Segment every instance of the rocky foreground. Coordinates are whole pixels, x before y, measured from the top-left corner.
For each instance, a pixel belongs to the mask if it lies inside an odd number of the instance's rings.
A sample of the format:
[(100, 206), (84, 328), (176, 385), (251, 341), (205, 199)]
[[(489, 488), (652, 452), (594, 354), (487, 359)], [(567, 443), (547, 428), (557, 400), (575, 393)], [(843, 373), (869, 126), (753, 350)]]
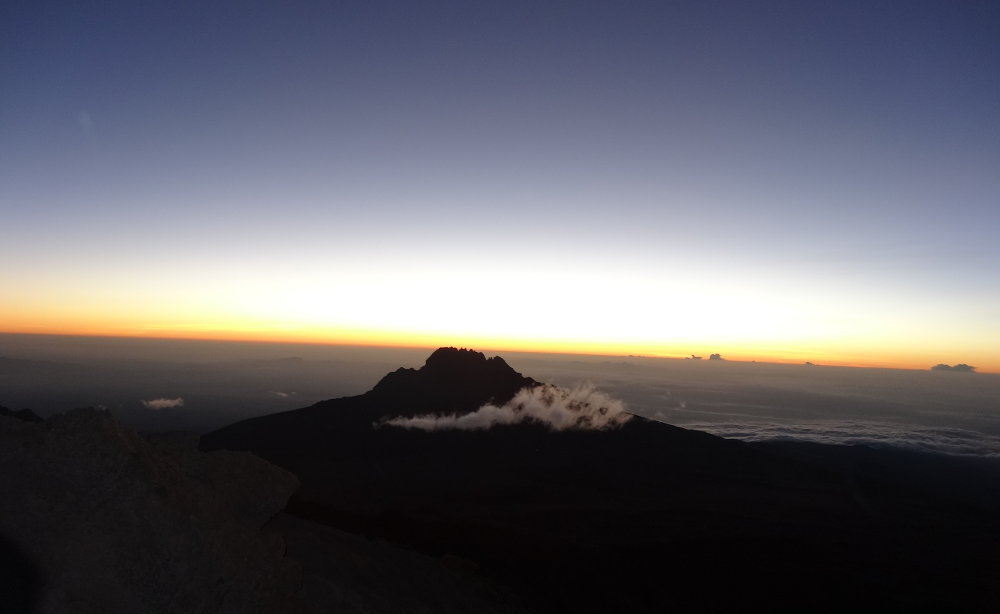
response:
[(0, 610), (7, 614), (265, 613), (376, 612), (471, 612), (519, 611), (509, 596), (478, 579), (459, 562), (431, 558), (281, 513), (299, 483), (293, 474), (247, 452), (198, 452), (196, 436), (179, 434), (140, 435), (119, 425), (106, 410), (79, 409), (44, 420), (27, 411), (0, 410)]
[(299, 484), (294, 475), (251, 454), (238, 452), (199, 453), (194, 437), (157, 436), (145, 439), (117, 424), (107, 412), (86, 409), (55, 416), (48, 421), (30, 421), (0, 416), (0, 532), (4, 537), (6, 611), (71, 612), (297, 612), (294, 596), (301, 573), (300, 566), (284, 558), (284, 542), (278, 534), (261, 532), (262, 525), (282, 509)]

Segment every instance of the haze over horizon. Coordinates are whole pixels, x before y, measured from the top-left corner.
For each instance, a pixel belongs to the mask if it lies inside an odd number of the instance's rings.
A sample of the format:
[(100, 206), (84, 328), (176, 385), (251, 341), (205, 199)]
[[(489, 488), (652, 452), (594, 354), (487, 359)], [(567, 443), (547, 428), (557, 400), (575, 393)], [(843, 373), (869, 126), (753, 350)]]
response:
[[(515, 371), (547, 386), (519, 402), (534, 418), (552, 419), (557, 426), (573, 416), (561, 410), (572, 407), (608, 408), (608, 418), (625, 413), (725, 437), (751, 441), (787, 440), (896, 448), (967, 456), (1000, 457), (1000, 374), (943, 373), (938, 371), (840, 367), (725, 360), (608, 356), (486, 350), (483, 357), (499, 356)], [(78, 406), (108, 409), (121, 424), (146, 432), (183, 430), (204, 433), (245, 419), (307, 407), (326, 400), (363, 395), (400, 369), (420, 369), (437, 350), (426, 349), (166, 339), (24, 335), (0, 333), (0, 407), (31, 410), (46, 418)], [(485, 405), (452, 425), (479, 428), (526, 417), (520, 407)], [(422, 420), (416, 427), (435, 426)]]
[(296, 3), (7, 3), (0, 11), (0, 257), (0, 332), (293, 341), (676, 356), (717, 351), (730, 358), (918, 368), (961, 363), (1000, 373), (1000, 106), (1000, 6), (994, 3), (750, 2), (358, 2)]

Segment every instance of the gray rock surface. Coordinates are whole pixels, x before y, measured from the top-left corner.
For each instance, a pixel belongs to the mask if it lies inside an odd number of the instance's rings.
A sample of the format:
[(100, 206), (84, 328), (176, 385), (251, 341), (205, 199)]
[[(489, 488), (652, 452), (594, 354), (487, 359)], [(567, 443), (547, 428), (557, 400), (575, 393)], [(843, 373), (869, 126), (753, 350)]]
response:
[(246, 452), (197, 452), (195, 437), (163, 435), (146, 439), (116, 423), (107, 412), (85, 408), (56, 416), (45, 422), (31, 422), (0, 415), (0, 569), (5, 612), (72, 613), (219, 613), (292, 612), (302, 610), (295, 594), (302, 582), (299, 564), (284, 557), (285, 543), (278, 533), (261, 531), (261, 527), (282, 508), (299, 483), (294, 475)]

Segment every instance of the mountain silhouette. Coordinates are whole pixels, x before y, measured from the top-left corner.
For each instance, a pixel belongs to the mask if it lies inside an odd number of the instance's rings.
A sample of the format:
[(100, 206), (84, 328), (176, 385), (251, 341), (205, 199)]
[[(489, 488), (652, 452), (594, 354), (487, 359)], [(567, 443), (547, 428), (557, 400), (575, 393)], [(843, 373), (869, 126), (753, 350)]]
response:
[(202, 436), (201, 447), (206, 450), (226, 448), (253, 451), (280, 465), (303, 453), (327, 453), (345, 457), (364, 452), (363, 448), (387, 433), (375, 430), (374, 424), (384, 418), (425, 414), (442, 414), (472, 411), (487, 403), (505, 404), (522, 388), (536, 386), (538, 382), (515, 371), (500, 357), (486, 358), (484, 354), (472, 350), (443, 347), (432, 353), (420, 369), (401, 368), (386, 375), (369, 391), (363, 395), (321, 401), (309, 407), (245, 420)]
[(24, 409), (15, 411), (0, 405), (0, 416), (10, 416), (24, 421), (33, 422), (43, 422), (43, 419), (29, 409)]
[(837, 611), (863, 603), (880, 607), (983, 608), (997, 597), (990, 589), (1000, 567), (991, 546), (1000, 536), (996, 515), (1000, 508), (997, 463), (817, 444), (747, 444), (636, 417), (616, 429), (554, 431), (533, 420), (480, 430), (410, 430), (381, 424), (389, 417), (472, 412), (485, 404), (503, 405), (522, 388), (540, 384), (516, 372), (501, 359), (469, 350), (442, 348), (433, 353), (422, 368), (394, 370), (364, 395), (328, 400), (303, 409), (246, 420), (201, 437), (202, 449), (249, 450), (296, 474), (302, 483), (286, 511), (341, 529), (400, 544), (436, 556), (457, 556), (479, 567), (481, 573), (525, 596), (535, 611), (713, 611), (762, 608), (780, 611)]
[(400, 415), (414, 415), (418, 413), (443, 413), (471, 411), (487, 403), (502, 404), (507, 402), (522, 388), (538, 385), (536, 381), (517, 372), (498, 356), (487, 359), (484, 354), (473, 350), (449, 347), (439, 349), (432, 353), (420, 369), (401, 368), (387, 375), (366, 395), (385, 409), (397, 409)]

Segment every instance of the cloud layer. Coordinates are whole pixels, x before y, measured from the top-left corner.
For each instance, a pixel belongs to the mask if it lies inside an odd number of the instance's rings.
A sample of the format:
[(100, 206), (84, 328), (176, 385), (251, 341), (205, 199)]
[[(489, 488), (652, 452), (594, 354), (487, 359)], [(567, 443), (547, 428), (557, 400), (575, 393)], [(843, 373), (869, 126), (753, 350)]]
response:
[(158, 410), (184, 406), (184, 399), (179, 397), (174, 399), (162, 398), (141, 401), (144, 406), (149, 409)]
[(716, 423), (683, 423), (684, 428), (703, 431), (722, 437), (750, 441), (810, 441), (818, 443), (840, 445), (859, 445), (877, 448), (899, 448), (923, 452), (932, 452), (956, 455), (1000, 457), (1000, 437), (958, 428), (938, 427), (923, 427), (886, 423), (870, 423), (851, 421), (816, 421), (811, 423), (788, 425), (769, 423), (738, 422)]
[(488, 404), (473, 412), (463, 414), (437, 415), (422, 415), (410, 418), (401, 417), (388, 420), (381, 424), (405, 428), (427, 430), (454, 429), (461, 430), (488, 429), (498, 424), (511, 424), (531, 421), (543, 423), (553, 430), (582, 429), (605, 430), (619, 427), (630, 419), (631, 415), (626, 412), (624, 403), (599, 391), (589, 382), (570, 389), (549, 385), (525, 388), (518, 392), (512, 400), (503, 406)]

